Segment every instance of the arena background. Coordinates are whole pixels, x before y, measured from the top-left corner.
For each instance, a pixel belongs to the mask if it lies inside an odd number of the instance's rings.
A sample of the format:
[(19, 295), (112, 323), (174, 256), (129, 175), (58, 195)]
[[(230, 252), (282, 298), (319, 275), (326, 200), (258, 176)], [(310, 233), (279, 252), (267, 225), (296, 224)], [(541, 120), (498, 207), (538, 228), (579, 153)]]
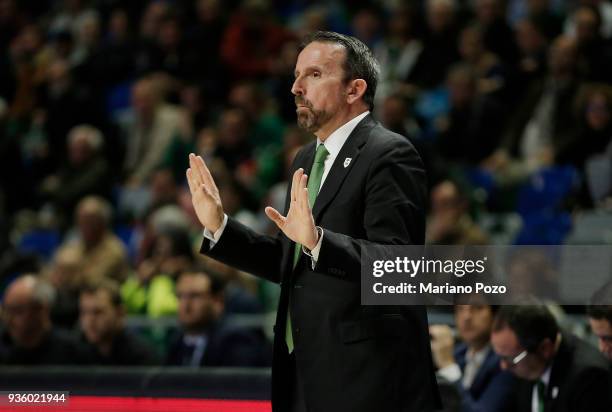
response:
[[(428, 244), (581, 245), (612, 243), (612, 44), (612, 3), (601, 0), (442, 0), (416, 1), (129, 0), (0, 0), (0, 292), (20, 275), (31, 274), (53, 287), (52, 328), (83, 342), (78, 295), (89, 280), (110, 279), (117, 283), (125, 312), (125, 327), (156, 355), (149, 366), (131, 366), (130, 359), (108, 365), (67, 364), (14, 366), (5, 356), (8, 308), (4, 307), (0, 353), (0, 390), (71, 390), (70, 407), (44, 410), (144, 410), (268, 411), (272, 325), (279, 291), (276, 286), (208, 260), (197, 253), (203, 234), (194, 214), (184, 175), (191, 151), (203, 156), (212, 169), (227, 213), (256, 230), (273, 234), (275, 228), (262, 211), (267, 204), (282, 208), (287, 182), (287, 170), (297, 150), (314, 137), (296, 128), (295, 107), (290, 91), (300, 37), (316, 30), (331, 30), (354, 35), (371, 47), (383, 68), (373, 113), (386, 127), (404, 135), (416, 146), (427, 168), (430, 192), (427, 237)], [(175, 288), (178, 274), (194, 265), (204, 266), (223, 286), (223, 304), (217, 320), (254, 338), (260, 353), (245, 364), (229, 367), (225, 364), (183, 368), (164, 366), (174, 335), (181, 329)], [(592, 341), (582, 306), (561, 307), (549, 301), (563, 326)], [(533, 256), (520, 264), (540, 273), (556, 270), (553, 256)], [(454, 324), (451, 307), (430, 310), (430, 323)], [(91, 253), (88, 236), (103, 245)], [(456, 410), (450, 397), (445, 410)]]

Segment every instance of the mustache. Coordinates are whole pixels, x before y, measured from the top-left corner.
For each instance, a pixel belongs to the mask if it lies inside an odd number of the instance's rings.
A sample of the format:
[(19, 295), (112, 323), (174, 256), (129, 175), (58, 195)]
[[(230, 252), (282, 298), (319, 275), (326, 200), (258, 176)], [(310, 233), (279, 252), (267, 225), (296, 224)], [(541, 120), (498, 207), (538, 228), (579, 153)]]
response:
[(308, 101), (301, 96), (296, 96), (294, 100), (295, 100), (296, 107), (298, 105), (303, 105), (307, 107), (312, 109), (313, 106), (312, 106), (311, 102)]

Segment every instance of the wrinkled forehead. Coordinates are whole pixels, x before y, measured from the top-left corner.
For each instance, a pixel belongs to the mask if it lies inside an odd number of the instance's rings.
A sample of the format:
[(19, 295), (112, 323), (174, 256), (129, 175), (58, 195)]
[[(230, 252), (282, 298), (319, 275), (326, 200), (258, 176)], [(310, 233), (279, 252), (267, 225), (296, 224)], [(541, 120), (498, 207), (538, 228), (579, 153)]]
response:
[(312, 68), (316, 68), (323, 70), (332, 71), (342, 69), (342, 66), (346, 58), (346, 49), (341, 44), (329, 42), (320, 42), (316, 41), (309, 44), (299, 53), (295, 68), (296, 72), (302, 72)]

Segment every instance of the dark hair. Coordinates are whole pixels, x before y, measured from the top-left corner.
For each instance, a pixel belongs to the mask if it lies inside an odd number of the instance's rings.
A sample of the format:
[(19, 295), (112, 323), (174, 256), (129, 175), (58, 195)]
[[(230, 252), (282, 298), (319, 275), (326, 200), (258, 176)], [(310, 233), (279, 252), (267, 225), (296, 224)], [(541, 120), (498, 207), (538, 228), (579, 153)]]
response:
[(210, 291), (211, 295), (216, 296), (220, 295), (225, 291), (226, 283), (222, 275), (204, 266), (205, 265), (198, 264), (191, 268), (182, 272), (177, 279), (177, 284), (182, 276), (202, 276), (207, 277), (210, 281)]
[(591, 318), (599, 320), (606, 319), (612, 326), (612, 282), (609, 282), (595, 292), (591, 298), (587, 307), (587, 315)]
[(115, 281), (111, 279), (105, 278), (99, 278), (101, 279), (91, 280), (85, 283), (80, 292), (81, 295), (86, 294), (94, 294), (99, 291), (103, 291), (107, 293), (113, 306), (118, 307), (122, 305), (122, 300), (120, 292), (120, 288), (119, 284)]
[(526, 305), (504, 306), (499, 309), (495, 318), (492, 330), (496, 332), (509, 327), (516, 335), (521, 345), (530, 352), (536, 350), (538, 345), (547, 338), (554, 342), (560, 329), (556, 320), (548, 308), (542, 304), (535, 305)]
[(298, 52), (300, 52), (308, 45), (313, 42), (334, 43), (341, 45), (346, 51), (346, 58), (344, 63), (345, 81), (356, 79), (362, 79), (366, 82), (367, 86), (363, 99), (368, 106), (370, 110), (374, 108), (374, 98), (378, 82), (380, 69), (378, 63), (370, 49), (361, 41), (354, 37), (328, 31), (317, 31), (306, 36), (299, 47)]

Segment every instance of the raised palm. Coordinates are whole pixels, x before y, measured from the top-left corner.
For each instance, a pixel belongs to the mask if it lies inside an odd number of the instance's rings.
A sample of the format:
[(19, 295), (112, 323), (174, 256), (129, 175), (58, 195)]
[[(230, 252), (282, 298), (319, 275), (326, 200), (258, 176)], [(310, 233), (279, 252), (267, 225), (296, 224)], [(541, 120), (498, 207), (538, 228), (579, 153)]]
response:
[(277, 210), (271, 207), (266, 207), (265, 211), (267, 216), (276, 223), (280, 230), (289, 238), (295, 242), (303, 245), (310, 249), (314, 248), (318, 240), (318, 236), (311, 208), (309, 204), (308, 197), (307, 181), (308, 177), (301, 168), (294, 173), (291, 188), (291, 200), (289, 210), (286, 217), (281, 215)]
[(192, 197), (192, 203), (197, 216), (202, 225), (213, 233), (217, 231), (223, 222), (224, 214), (219, 192), (210, 172), (201, 156), (190, 154), (189, 157), (190, 168), (187, 169), (186, 175)]

